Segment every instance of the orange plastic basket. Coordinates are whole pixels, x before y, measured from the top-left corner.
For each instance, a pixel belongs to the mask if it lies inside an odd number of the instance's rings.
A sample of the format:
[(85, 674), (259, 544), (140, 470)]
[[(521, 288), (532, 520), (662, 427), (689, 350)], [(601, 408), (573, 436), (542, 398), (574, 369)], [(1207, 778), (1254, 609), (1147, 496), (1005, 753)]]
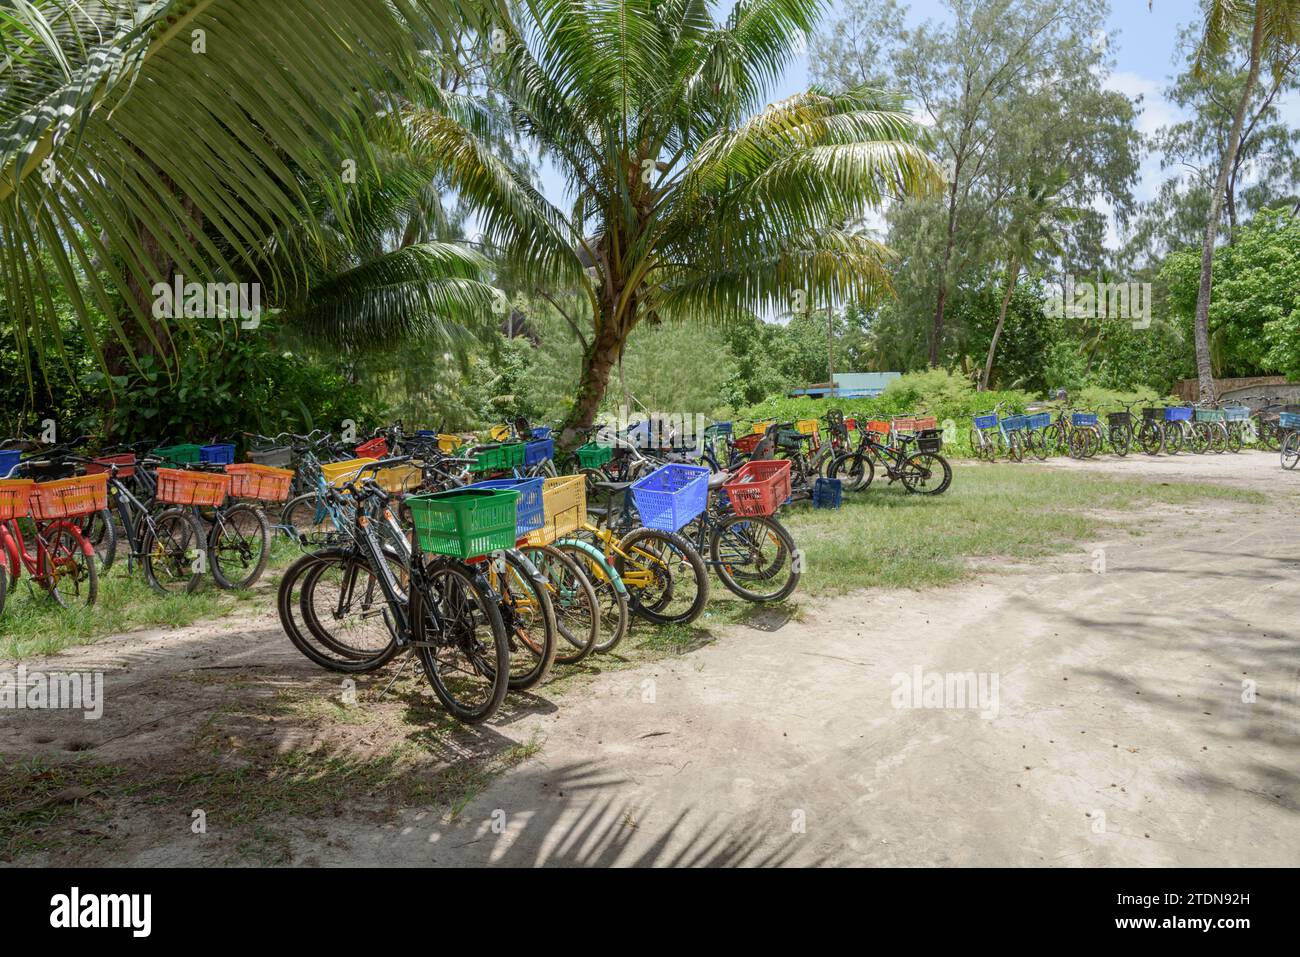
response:
[(30, 480), (6, 480), (0, 482), (0, 521), (5, 521), (24, 518), (29, 514), (31, 506), (30, 499), (35, 482)]
[(932, 417), (897, 417), (893, 419), (893, 428), (895, 432), (904, 433), (914, 433), (928, 429), (936, 428), (936, 418)]
[(723, 486), (731, 501), (733, 509), (739, 516), (771, 516), (791, 494), (791, 462), (787, 460), (770, 460), (745, 463)]
[(857, 420), (851, 417), (845, 419), (845, 429), (849, 432), (857, 431)]
[(890, 430), (890, 423), (879, 420), (872, 420), (867, 423), (867, 430), (870, 432), (883, 435), (887, 435)]
[(126, 453), (95, 458), (92, 463), (85, 466), (86, 474), (91, 475), (109, 472), (112, 466), (117, 466), (119, 479), (125, 479), (134, 477), (136, 470), (137, 458), (134, 454)]
[(231, 490), (231, 475), (161, 468), (157, 472), (157, 500), (166, 504), (202, 506), (221, 506)]
[(107, 474), (98, 474), (38, 483), (30, 491), (30, 513), (33, 518), (43, 521), (76, 517), (92, 514), (107, 508)]
[(226, 472), (230, 477), (230, 497), (270, 502), (286, 501), (289, 497), (292, 483), (295, 473), (289, 470), (254, 464), (232, 464), (225, 467)]
[(759, 443), (763, 438), (763, 435), (759, 433), (748, 434), (735, 439), (735, 447), (745, 454), (752, 454)]

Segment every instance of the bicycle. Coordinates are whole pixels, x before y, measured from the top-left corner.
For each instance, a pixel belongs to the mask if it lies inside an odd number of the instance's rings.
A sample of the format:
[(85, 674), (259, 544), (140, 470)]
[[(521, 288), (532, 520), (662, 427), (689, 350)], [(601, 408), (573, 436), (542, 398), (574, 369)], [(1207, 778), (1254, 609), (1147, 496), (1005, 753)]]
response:
[[(21, 478), (0, 481), (0, 600), (1, 612), (9, 590), (17, 583), (23, 571), (61, 607), (93, 606), (97, 600), (98, 576), (93, 548), (73, 520), (102, 508), (106, 494), (106, 481), (92, 475), (39, 483)], [(31, 538), (29, 542), (20, 523), (21, 519), (31, 519)]]
[[(858, 447), (837, 457), (830, 467), (830, 477), (841, 479), (849, 491), (862, 491), (870, 486), (874, 478), (876, 462), (885, 467), (889, 484), (899, 480), (910, 494), (940, 495), (950, 487), (952, 479), (952, 467), (940, 453), (942, 446), (942, 431), (935, 429), (922, 430), (915, 438), (903, 438), (897, 445), (884, 443), (875, 437), (879, 434), (869, 426), (861, 435)], [(918, 449), (913, 453), (908, 449), (914, 440)]]

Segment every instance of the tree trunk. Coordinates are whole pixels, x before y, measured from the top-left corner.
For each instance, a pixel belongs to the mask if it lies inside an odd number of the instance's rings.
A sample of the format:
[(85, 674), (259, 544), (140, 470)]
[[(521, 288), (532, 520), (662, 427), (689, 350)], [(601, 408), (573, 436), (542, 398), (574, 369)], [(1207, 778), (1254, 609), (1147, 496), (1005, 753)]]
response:
[(626, 338), (614, 327), (614, 323), (605, 318), (585, 362), (580, 381), (576, 401), (572, 411), (561, 429), (560, 444), (562, 449), (569, 450), (577, 446), (582, 433), (591, 427), (607, 390), (614, 367), (621, 357)]
[(1017, 281), (1020, 268), (1020, 262), (1018, 257), (1013, 257), (1009, 267), (1006, 287), (1002, 301), (998, 320), (991, 341), (986, 361), (981, 379), (979, 391), (988, 391), (997, 346), (1003, 329), (1011, 298)]
[(1216, 189), (1211, 194), (1211, 207), (1208, 214), (1203, 243), (1200, 281), (1195, 319), (1195, 343), (1200, 402), (1214, 403), (1217, 397), (1214, 382), (1208, 327), (1208, 316), (1211, 300), (1213, 259), (1224, 195), (1235, 161), (1249, 104), (1259, 76), (1264, 26), (1263, 4), (1257, 0), (1251, 45), (1249, 74), (1235, 116), (1228, 143), (1222, 160)]
[(929, 354), (929, 364), (931, 368), (939, 366), (944, 323), (947, 292), (948, 272), (955, 240), (956, 216), (955, 184), (950, 201), (949, 219), (940, 274), (940, 286), (931, 330)]

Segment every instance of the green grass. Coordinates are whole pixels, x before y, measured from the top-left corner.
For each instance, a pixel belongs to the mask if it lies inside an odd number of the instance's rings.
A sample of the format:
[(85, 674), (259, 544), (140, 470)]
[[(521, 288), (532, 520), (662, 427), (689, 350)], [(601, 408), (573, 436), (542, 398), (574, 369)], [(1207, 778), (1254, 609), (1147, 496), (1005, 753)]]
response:
[(975, 574), (971, 559), (1027, 559), (1062, 552), (1073, 544), (1113, 532), (1116, 522), (1099, 512), (1128, 511), (1133, 515), (1122, 519), (1123, 525), (1141, 524), (1143, 509), (1158, 505), (1182, 506), (1210, 500), (1260, 504), (1268, 500), (1262, 493), (1219, 485), (1111, 479), (1101, 475), (1018, 465), (958, 466), (950, 490), (937, 497), (909, 495), (898, 483), (888, 487), (879, 474), (868, 491), (845, 495), (841, 510), (814, 510), (806, 506), (786, 509), (781, 516), (804, 553), (805, 573), (799, 586), (802, 594), (835, 594), (869, 587), (920, 588), (954, 583)]
[(90, 643), (101, 637), (144, 628), (185, 626), (197, 621), (223, 617), (255, 603), (274, 602), (274, 584), (279, 572), (301, 554), (295, 545), (282, 538), (276, 538), (264, 578), (254, 589), (233, 593), (220, 590), (209, 576), (194, 594), (161, 595), (149, 588), (139, 568), (128, 576), (121, 548), (113, 568), (99, 580), (98, 598), (94, 607), (61, 608), (24, 576), (10, 591), (0, 618), (0, 659), (20, 659), (52, 654), (71, 646)]

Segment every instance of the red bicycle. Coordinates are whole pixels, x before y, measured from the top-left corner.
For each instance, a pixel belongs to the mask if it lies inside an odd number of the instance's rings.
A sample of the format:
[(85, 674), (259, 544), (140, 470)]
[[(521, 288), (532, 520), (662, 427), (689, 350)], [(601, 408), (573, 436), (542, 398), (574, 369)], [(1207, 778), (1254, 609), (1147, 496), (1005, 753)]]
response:
[[(8, 588), (17, 582), (23, 570), (62, 607), (93, 606), (97, 595), (97, 573), (94, 549), (74, 520), (99, 511), (107, 505), (107, 475), (86, 476), (41, 483), (25, 480), (0, 481), (0, 608), (2, 612)], [(27, 520), (30, 539), (25, 535), (23, 520)]]

